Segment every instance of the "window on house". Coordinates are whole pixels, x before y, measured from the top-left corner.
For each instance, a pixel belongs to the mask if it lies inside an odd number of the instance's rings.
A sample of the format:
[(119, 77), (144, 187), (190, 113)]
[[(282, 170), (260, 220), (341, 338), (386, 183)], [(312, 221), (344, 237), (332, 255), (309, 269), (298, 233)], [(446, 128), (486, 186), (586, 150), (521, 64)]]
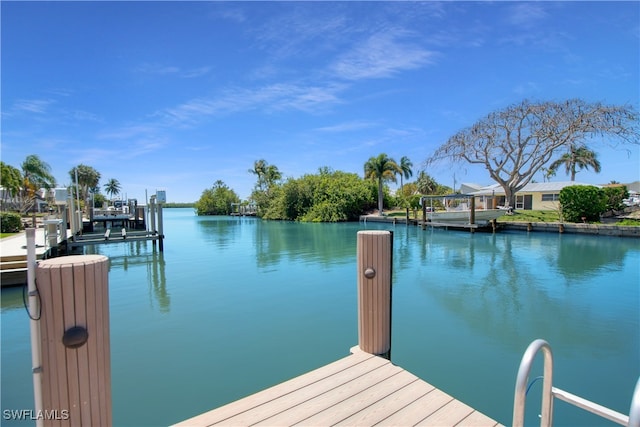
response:
[(550, 193), (544, 194), (543, 192), (542, 196), (542, 200), (543, 202), (554, 201), (558, 201), (559, 199), (559, 194), (557, 193)]

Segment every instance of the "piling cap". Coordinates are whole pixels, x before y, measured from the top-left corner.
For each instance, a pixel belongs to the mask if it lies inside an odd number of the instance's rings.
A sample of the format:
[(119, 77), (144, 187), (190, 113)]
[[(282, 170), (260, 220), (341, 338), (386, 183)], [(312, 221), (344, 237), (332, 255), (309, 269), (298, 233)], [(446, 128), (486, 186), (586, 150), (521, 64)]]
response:
[(41, 261), (38, 264), (39, 267), (53, 266), (74, 265), (83, 265), (100, 263), (108, 260), (107, 256), (101, 255), (73, 255), (67, 256), (53, 258)]
[(362, 231), (358, 231), (357, 234), (372, 235), (386, 235), (390, 234), (390, 231), (386, 230), (360, 230)]

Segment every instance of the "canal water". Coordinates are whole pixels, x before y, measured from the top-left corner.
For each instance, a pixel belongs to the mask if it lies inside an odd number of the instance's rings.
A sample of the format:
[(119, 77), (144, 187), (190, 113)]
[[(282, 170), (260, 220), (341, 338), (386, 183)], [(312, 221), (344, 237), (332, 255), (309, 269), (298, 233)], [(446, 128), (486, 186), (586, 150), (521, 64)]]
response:
[[(191, 209), (166, 209), (164, 217), (166, 238), (162, 254), (149, 242), (111, 244), (85, 248), (87, 252), (109, 256), (113, 417), (115, 426), (170, 425), (344, 357), (357, 342), (356, 233), (362, 229), (390, 229), (394, 231), (393, 318), (392, 361), (507, 426), (511, 423), (515, 379), (520, 359), (528, 344), (538, 337), (549, 341), (554, 351), (554, 385), (627, 415), (633, 389), (640, 373), (640, 245), (637, 239), (545, 233), (503, 232), (492, 234), (420, 229), (401, 225), (363, 223), (313, 224), (263, 221), (251, 218), (196, 217)], [(29, 321), (23, 306), (21, 289), (3, 289), (1, 317), (1, 410), (33, 409)], [(555, 426), (613, 425), (556, 400)], [(527, 421), (538, 425), (541, 382), (533, 383), (527, 402)], [(29, 423), (2, 419), (2, 425), (25, 425)], [(542, 373), (537, 363), (531, 379)]]

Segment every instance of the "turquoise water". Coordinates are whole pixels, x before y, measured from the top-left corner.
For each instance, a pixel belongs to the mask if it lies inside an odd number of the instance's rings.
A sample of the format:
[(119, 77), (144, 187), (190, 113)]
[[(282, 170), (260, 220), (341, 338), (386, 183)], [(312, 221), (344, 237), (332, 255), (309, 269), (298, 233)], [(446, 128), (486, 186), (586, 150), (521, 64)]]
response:
[[(164, 215), (166, 239), (162, 254), (150, 242), (113, 244), (87, 248), (87, 253), (100, 253), (109, 256), (113, 413), (115, 426), (167, 425), (182, 420), (341, 358), (357, 343), (356, 290), (356, 232), (362, 228), (394, 230), (393, 362), (504, 424), (511, 424), (513, 395), (518, 364), (527, 345), (536, 338), (546, 338), (553, 347), (555, 363), (554, 385), (626, 414), (640, 370), (640, 243), (635, 239), (537, 233), (477, 234), (381, 224), (305, 224), (263, 221), (248, 218), (196, 217), (191, 209), (167, 209)], [(23, 307), (20, 289), (2, 289), (1, 409), (29, 409), (33, 406), (28, 318)], [(609, 425), (604, 421), (556, 400), (555, 425)], [(528, 402), (528, 420), (538, 425), (540, 382), (535, 384)], [(3, 421), (1, 425), (24, 425), (28, 423)]]

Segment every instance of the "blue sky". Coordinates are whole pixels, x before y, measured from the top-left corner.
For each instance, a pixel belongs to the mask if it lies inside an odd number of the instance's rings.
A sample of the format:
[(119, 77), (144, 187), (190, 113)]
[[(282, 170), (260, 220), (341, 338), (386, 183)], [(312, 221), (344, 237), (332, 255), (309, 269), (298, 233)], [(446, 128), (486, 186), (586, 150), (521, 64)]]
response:
[[(28, 154), (37, 154), (50, 165), (59, 184), (69, 185), (68, 171), (80, 162), (96, 168), (102, 175), (101, 186), (111, 177), (119, 180), (127, 197), (145, 200), (145, 191), (166, 190), (168, 201), (193, 202), (219, 178), (246, 199), (256, 180), (248, 171), (255, 160), (264, 159), (278, 167), (286, 177), (298, 177), (324, 166), (360, 174), (367, 159), (384, 151), (393, 158), (410, 157), (416, 176), (426, 158), (449, 137), (491, 112), (522, 100), (559, 100), (574, 98), (640, 107), (640, 2), (313, 2), (1, 2), (2, 161), (18, 168)], [(599, 174), (581, 171), (576, 180), (589, 183), (628, 182), (640, 179), (640, 155), (637, 146), (629, 151), (602, 146), (596, 148), (604, 170)], [(441, 183), (453, 186), (453, 181), (492, 184), (487, 172), (480, 168), (444, 164), (427, 171)], [(569, 180), (561, 172), (555, 180)]]

